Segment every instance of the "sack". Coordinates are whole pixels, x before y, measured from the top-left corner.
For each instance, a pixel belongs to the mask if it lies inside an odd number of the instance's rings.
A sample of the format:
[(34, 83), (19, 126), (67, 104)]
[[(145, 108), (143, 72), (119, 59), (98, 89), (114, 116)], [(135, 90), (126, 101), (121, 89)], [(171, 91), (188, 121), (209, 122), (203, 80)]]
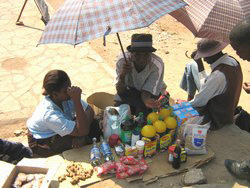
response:
[(241, 106), (238, 106), (235, 111), (235, 124), (241, 129), (246, 131), (250, 133), (250, 115), (247, 111), (243, 110)]
[(210, 127), (210, 122), (204, 125), (200, 125), (203, 119), (201, 116), (197, 116), (189, 119), (183, 124), (178, 128), (178, 131), (177, 138), (181, 140), (183, 144), (184, 142), (185, 144), (185, 151), (186, 149), (188, 155), (205, 154), (207, 153), (206, 146), (206, 140), (207, 132)]
[(123, 104), (117, 107), (109, 106), (108, 106), (105, 108), (103, 116), (103, 129), (104, 139), (108, 140), (110, 135), (115, 134), (119, 135), (120, 138), (121, 134), (121, 124), (123, 120), (124, 120), (126, 116), (131, 114), (130, 108), (128, 104)]

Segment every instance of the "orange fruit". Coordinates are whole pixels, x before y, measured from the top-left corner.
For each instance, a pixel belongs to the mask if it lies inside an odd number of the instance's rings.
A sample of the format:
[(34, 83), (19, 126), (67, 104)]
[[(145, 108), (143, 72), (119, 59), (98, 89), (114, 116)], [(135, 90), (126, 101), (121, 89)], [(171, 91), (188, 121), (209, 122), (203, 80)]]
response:
[(158, 120), (156, 121), (155, 121), (153, 125), (155, 128), (157, 133), (162, 133), (166, 131), (167, 127), (164, 121)]
[(175, 118), (171, 116), (170, 116), (166, 118), (165, 117), (164, 121), (168, 129), (175, 129), (177, 126), (177, 122)]
[(163, 119), (164, 119), (169, 116), (171, 115), (171, 109), (162, 108), (159, 112), (159, 115), (163, 117)]
[(147, 121), (150, 120), (151, 120), (153, 124), (157, 119), (158, 121), (158, 116), (157, 112), (152, 112), (150, 113), (149, 113), (147, 117)]
[(146, 125), (142, 128), (141, 132), (142, 136), (149, 138), (151, 138), (155, 136), (156, 135), (156, 131), (154, 127), (155, 126), (150, 125)]

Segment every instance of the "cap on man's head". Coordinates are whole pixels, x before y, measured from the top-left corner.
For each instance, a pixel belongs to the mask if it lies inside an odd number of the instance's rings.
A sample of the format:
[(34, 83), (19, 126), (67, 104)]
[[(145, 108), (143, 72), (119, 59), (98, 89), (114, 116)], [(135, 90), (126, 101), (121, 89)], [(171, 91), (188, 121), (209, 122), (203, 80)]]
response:
[(133, 34), (131, 40), (131, 45), (128, 46), (127, 49), (129, 52), (155, 52), (156, 50), (156, 49), (152, 47), (152, 35), (150, 34)]
[(215, 55), (223, 50), (228, 44), (223, 42), (207, 39), (201, 39), (197, 44), (197, 52), (194, 58), (194, 59), (198, 59), (208, 57)]

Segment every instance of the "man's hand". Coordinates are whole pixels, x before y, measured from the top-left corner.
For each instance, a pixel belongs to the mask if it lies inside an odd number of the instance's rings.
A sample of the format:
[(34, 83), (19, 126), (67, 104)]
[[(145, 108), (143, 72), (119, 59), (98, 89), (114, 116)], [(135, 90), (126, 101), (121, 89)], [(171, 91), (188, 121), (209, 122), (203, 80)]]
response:
[(76, 86), (71, 86), (73, 87), (69, 87), (67, 90), (68, 95), (70, 96), (73, 101), (80, 101), (81, 97), (82, 90), (78, 87)]
[(132, 68), (132, 66), (130, 62), (125, 62), (123, 65), (121, 73), (122, 76), (124, 76), (128, 73), (131, 72)]
[(198, 67), (198, 71), (200, 72), (204, 71), (204, 66), (202, 60), (203, 59), (198, 59), (194, 61), (196, 62)]
[(250, 82), (244, 82), (243, 84), (243, 88), (247, 94), (250, 94)]
[(146, 99), (144, 101), (145, 106), (149, 108), (159, 108), (160, 106), (160, 102), (157, 100), (150, 98)]

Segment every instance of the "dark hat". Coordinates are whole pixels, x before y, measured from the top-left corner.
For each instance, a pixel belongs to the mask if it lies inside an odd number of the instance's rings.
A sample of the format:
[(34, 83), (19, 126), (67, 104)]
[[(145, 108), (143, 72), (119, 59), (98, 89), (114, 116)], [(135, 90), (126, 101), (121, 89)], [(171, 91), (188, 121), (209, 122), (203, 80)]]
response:
[(131, 45), (128, 46), (127, 49), (129, 52), (155, 52), (156, 50), (156, 49), (152, 47), (152, 35), (150, 34), (133, 34), (131, 40)]
[(222, 51), (228, 44), (223, 42), (207, 39), (201, 39), (197, 44), (197, 52), (194, 58), (195, 60), (198, 59), (212, 56)]

